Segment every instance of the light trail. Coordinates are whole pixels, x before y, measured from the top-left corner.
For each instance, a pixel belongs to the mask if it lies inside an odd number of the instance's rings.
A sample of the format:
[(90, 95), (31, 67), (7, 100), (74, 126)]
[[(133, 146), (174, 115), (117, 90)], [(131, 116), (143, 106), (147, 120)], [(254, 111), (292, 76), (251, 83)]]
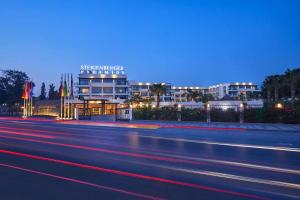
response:
[(164, 140), (180, 142), (184, 142), (202, 144), (206, 144), (222, 146), (237, 147), (247, 148), (258, 149), (269, 150), (282, 151), (295, 152), (299, 153), (300, 151), (300, 149), (298, 148), (281, 147), (271, 146), (254, 145), (248, 144), (239, 144), (229, 143), (213, 142), (207, 141), (195, 140), (179, 138), (170, 138), (157, 136), (153, 136), (139, 135), (139, 137), (147, 138)]
[(32, 133), (26, 133), (11, 131), (0, 130), (0, 133), (15, 135), (27, 136), (34, 137), (42, 138), (47, 139), (51, 139), (55, 138), (55, 136), (45, 135), (36, 134)]
[(85, 169), (93, 170), (105, 173), (109, 173), (112, 174), (125, 176), (140, 179), (164, 183), (180, 186), (203, 190), (221, 193), (229, 195), (242, 197), (254, 199), (265, 200), (270, 200), (267, 198), (262, 197), (252, 194), (242, 193), (229, 190), (221, 189), (216, 188), (197, 184), (179, 181), (151, 176), (134, 173), (123, 171), (111, 169), (100, 167), (89, 165), (78, 163), (50, 158), (46, 157), (27, 154), (0, 149), (0, 153), (10, 155), (21, 157), (30, 158), (30, 159), (46, 161), (48, 162), (57, 163), (69, 166), (77, 167)]
[(5, 163), (0, 163), (0, 166), (17, 170), (30, 173), (32, 174), (36, 174), (49, 177), (66, 181), (76, 183), (83, 185), (90, 186), (95, 188), (107, 190), (124, 194), (140, 198), (144, 199), (155, 200), (164, 200), (164, 198), (157, 197), (143, 194), (129, 191), (121, 189), (111, 187), (97, 184), (81, 180), (77, 179), (60, 176), (44, 172), (40, 171), (33, 170), (16, 166), (12, 165), (4, 164)]
[(80, 125), (91, 126), (91, 125), (94, 126), (112, 127), (123, 128), (133, 128), (150, 129), (157, 129), (161, 127), (160, 125), (150, 124), (144, 124), (126, 123), (108, 122), (90, 122), (84, 121), (86, 122), (80, 121), (57, 121), (57, 123), (64, 124)]
[(207, 130), (213, 130), (220, 131), (218, 130), (229, 131), (244, 131), (247, 129), (243, 128), (233, 128), (217, 127), (200, 126), (182, 125), (161, 125), (161, 128), (168, 128), (185, 129), (190, 129)]
[(173, 167), (162, 167), (164, 168), (173, 169), (177, 171), (189, 173), (193, 174), (211, 176), (221, 178), (229, 179), (247, 182), (256, 183), (262, 184), (288, 188), (293, 189), (299, 190), (300, 189), (300, 185), (298, 184), (285, 182), (270, 180), (266, 179), (256, 178), (241, 176), (230, 174), (221, 173), (208, 171), (200, 170), (192, 170), (179, 168)]
[(0, 117), (1, 122), (2, 120), (7, 121), (29, 121), (44, 122), (55, 122), (56, 120), (47, 119), (39, 118), (28, 118), (12, 117)]
[(36, 129), (22, 128), (8, 127), (4, 126), (0, 126), (0, 129), (5, 130), (13, 130), (22, 132), (24, 131), (36, 133), (41, 133), (52, 134), (62, 136), (76, 136), (80, 137), (95, 138), (103, 138), (106, 136), (95, 136), (80, 134), (70, 133), (54, 131), (49, 131), (48, 129), (48, 131)]
[[(159, 156), (154, 156), (147, 154), (140, 154), (136, 153), (122, 152), (91, 147), (74, 145), (70, 144), (60, 143), (33, 139), (27, 138), (23, 138), (7, 136), (1, 136), (0, 134), (0, 138), (3, 138), (12, 139), (30, 142), (41, 143), (52, 145), (67, 147), (87, 150), (104, 152), (107, 153), (111, 153), (128, 156), (132, 156), (142, 158), (158, 160), (164, 161), (184, 163), (188, 164), (199, 165), (206, 165), (210, 163), (214, 163), (239, 167), (256, 169), (261, 170), (277, 172), (300, 175), (300, 170), (288, 169), (276, 167), (266, 166), (253, 164), (236, 162), (219, 160), (212, 159), (198, 158), (186, 156), (170, 155), (171, 154), (160, 153), (158, 154), (154, 152), (150, 152)], [(122, 148), (125, 145), (121, 145)], [(102, 143), (100, 144), (104, 144), (106, 143)]]
[(0, 136), (0, 138), (5, 138), (19, 140), (32, 142), (46, 144), (64, 147), (66, 147), (84, 150), (94, 151), (106, 153), (119, 155), (126, 156), (141, 158), (156, 160), (163, 161), (173, 162), (180, 163), (197, 164), (199, 165), (204, 163), (198, 162), (200, 161), (185, 160), (174, 158), (168, 157), (164, 157), (146, 154), (134, 153), (119, 151), (106, 149), (93, 147), (77, 145), (62, 143), (46, 141), (33, 139), (26, 138), (8, 137), (4, 136)]
[(300, 184), (290, 183), (286, 182), (276, 181), (268, 179), (255, 178), (249, 177), (241, 176), (230, 174), (216, 172), (203, 170), (194, 170), (183, 168), (166, 166), (158, 164), (152, 164), (135, 161), (128, 161), (129, 163), (134, 164), (146, 166), (155, 167), (159, 169), (165, 169), (174, 171), (178, 172), (182, 172), (190, 174), (201, 175), (210, 176), (219, 178), (228, 179), (239, 181), (254, 183), (263, 184), (273, 186), (282, 187), (299, 190), (300, 188)]
[(282, 168), (278, 167), (274, 167), (261, 165), (246, 163), (229, 161), (212, 159), (208, 159), (195, 157), (192, 157), (184, 155), (177, 155), (171, 154), (175, 152), (167, 151), (160, 151), (162, 150), (157, 151), (149, 148), (131, 147), (132, 146), (121, 145), (109, 143), (101, 142), (97, 141), (96, 144), (99, 144), (107, 146), (119, 147), (136, 150), (143, 151), (147, 151), (151, 153), (152, 154), (176, 158), (187, 160), (192, 160), (201, 162), (198, 164), (204, 164), (215, 163), (225, 165), (235, 166), (239, 167), (255, 169), (269, 171), (285, 173), (292, 174), (300, 175), (300, 170)]

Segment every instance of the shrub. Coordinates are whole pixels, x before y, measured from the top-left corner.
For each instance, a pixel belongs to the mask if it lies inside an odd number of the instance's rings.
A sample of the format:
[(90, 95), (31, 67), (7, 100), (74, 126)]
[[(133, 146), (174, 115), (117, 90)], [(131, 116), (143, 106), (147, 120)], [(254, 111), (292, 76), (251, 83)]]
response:
[(239, 122), (239, 112), (238, 112), (233, 109), (221, 110), (223, 109), (212, 109), (211, 112), (211, 121), (214, 122)]

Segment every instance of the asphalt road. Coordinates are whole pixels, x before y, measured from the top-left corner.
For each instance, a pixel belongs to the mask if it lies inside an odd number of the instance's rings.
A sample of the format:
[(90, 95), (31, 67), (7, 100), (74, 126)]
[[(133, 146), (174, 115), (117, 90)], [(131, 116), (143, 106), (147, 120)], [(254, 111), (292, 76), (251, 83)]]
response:
[(163, 128), (148, 126), (109, 124), (105, 127), (101, 126), (93, 126), (87, 122), (69, 122), (65, 123), (43, 120), (25, 120), (10, 118), (0, 118), (0, 200), (63, 200), (136, 199), (243, 199), (300, 199), (300, 133), (292, 132), (249, 131), (245, 130), (174, 128)]

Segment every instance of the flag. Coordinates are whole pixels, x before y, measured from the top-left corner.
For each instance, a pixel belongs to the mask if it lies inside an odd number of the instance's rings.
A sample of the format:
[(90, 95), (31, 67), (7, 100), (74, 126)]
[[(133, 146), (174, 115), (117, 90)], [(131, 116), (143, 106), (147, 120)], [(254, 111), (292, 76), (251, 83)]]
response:
[(63, 75), (61, 75), (61, 79), (59, 91), (61, 97), (64, 97), (64, 92), (63, 79)]
[(26, 82), (23, 86), (22, 99), (26, 99)]
[(68, 95), (68, 91), (67, 84), (66, 75), (65, 73), (64, 82), (64, 96), (67, 97)]
[(30, 82), (26, 82), (26, 99), (29, 99), (30, 93)]
[(67, 77), (67, 81), (68, 93), (67, 93), (69, 98), (70, 94), (70, 75), (68, 72)]

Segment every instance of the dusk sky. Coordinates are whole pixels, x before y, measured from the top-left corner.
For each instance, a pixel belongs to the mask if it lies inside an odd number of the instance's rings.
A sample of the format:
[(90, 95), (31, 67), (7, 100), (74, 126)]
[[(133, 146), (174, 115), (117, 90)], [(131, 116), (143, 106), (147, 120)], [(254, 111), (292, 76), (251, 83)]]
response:
[(17, 69), (27, 72), (39, 88), (42, 82), (59, 84), (61, 72), (71, 72), (77, 75), (81, 64), (100, 65), (124, 65), (129, 80), (152, 82), (169, 82), (175, 85), (190, 86), (205, 86), (225, 82), (248, 81), (260, 84), (266, 75), (279, 73), (283, 73), (286, 69), (300, 67), (300, 0), (291, 1), (285, 0), (277, 1), (249, 0), (232, 1), (152, 0), (116, 0), (102, 1), (98, 0), (66, 1), (61, 0), (41, 1), (27, 1), (0, 0), (0, 69)]

